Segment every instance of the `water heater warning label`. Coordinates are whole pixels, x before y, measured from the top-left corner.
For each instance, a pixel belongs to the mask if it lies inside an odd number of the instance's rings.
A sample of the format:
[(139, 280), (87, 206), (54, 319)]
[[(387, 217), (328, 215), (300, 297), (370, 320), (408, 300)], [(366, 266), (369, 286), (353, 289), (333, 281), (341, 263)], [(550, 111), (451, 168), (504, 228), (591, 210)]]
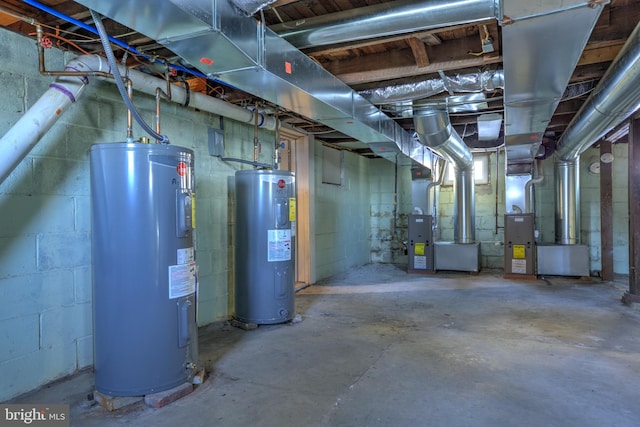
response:
[(286, 261), (291, 260), (292, 252), (292, 246), (291, 229), (276, 229), (274, 230), (268, 230), (268, 262)]
[(192, 262), (187, 264), (169, 266), (169, 298), (172, 299), (181, 297), (195, 293), (196, 289), (196, 262)]
[(192, 262), (195, 260), (194, 253), (194, 248), (192, 247), (188, 247), (190, 248), (185, 248), (177, 249), (177, 264), (187, 264)]

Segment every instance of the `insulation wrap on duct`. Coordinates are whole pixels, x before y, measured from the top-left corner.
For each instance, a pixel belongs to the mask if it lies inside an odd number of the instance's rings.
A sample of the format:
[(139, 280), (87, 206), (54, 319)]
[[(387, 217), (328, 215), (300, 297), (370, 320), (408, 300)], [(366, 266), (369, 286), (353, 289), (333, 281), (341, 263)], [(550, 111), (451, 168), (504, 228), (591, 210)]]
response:
[(477, 92), (494, 91), (498, 89), (504, 89), (504, 74), (503, 70), (495, 70), (475, 73), (451, 76), (445, 76), (446, 79), (430, 79), (419, 82), (360, 91), (359, 94), (373, 104), (381, 104), (393, 102), (412, 100), (433, 96), (445, 92), (449, 90), (462, 93)]
[(250, 0), (246, 1), (240, 0), (232, 0), (232, 3), (239, 8), (249, 15), (252, 15), (259, 11), (268, 5), (276, 1), (276, 0), (261, 1), (259, 0)]

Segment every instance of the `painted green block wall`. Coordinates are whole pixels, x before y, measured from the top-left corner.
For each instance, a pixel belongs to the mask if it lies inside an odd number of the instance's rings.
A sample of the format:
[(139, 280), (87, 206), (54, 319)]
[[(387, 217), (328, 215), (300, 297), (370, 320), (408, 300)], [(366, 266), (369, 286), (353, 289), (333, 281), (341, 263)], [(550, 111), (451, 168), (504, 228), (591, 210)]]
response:
[[(91, 222), (88, 150), (91, 144), (122, 141), (126, 130), (126, 110), (113, 84), (93, 79), (80, 99), (65, 112), (54, 126), (0, 187), (0, 292), (3, 296), (0, 303), (0, 402), (92, 364)], [(238, 163), (226, 164), (208, 154), (208, 128), (219, 128), (220, 122), (218, 116), (166, 103), (162, 107), (162, 128), (173, 144), (194, 149), (197, 201), (196, 256), (200, 271), (198, 324), (202, 325), (228, 318), (232, 313), (233, 261), (233, 177), (236, 169), (252, 167)], [(3, 82), (0, 99), (0, 135), (5, 133), (46, 90), (53, 79), (40, 76), (37, 71), (37, 55), (33, 41), (0, 28), (0, 77)], [(253, 159), (253, 126), (224, 120), (226, 156)], [(135, 92), (134, 101), (143, 117), (152, 122), (155, 111), (155, 99)], [(260, 131), (259, 138), (263, 141), (260, 162), (271, 162), (274, 133)], [(47, 68), (61, 70), (70, 58), (55, 49), (47, 52)], [(136, 123), (134, 130), (136, 138), (144, 135)]]
[(370, 190), (368, 180), (372, 164), (362, 156), (344, 151), (344, 165), (343, 186), (322, 183), (322, 165), (323, 159), (321, 142), (314, 143), (315, 171), (315, 229), (316, 279), (320, 280), (344, 271), (350, 267), (362, 265), (369, 262), (369, 242), (370, 226), (369, 208)]
[[(485, 184), (475, 184), (475, 232), (476, 242), (481, 242), (481, 269), (503, 269), (504, 248), (502, 244), (504, 237), (503, 227), (505, 210), (504, 171), (504, 155), (500, 155), (498, 160), (495, 151), (489, 154), (489, 182)], [(453, 185), (444, 185), (440, 187), (438, 217), (439, 241), (454, 241), (454, 208)]]
[[(601, 228), (600, 203), (600, 176), (588, 170), (589, 164), (599, 159), (599, 148), (590, 148), (583, 153), (580, 158), (580, 218), (581, 226), (580, 235), (581, 243), (589, 246), (590, 262), (590, 271), (597, 271), (601, 270), (601, 247), (600, 232)], [(628, 275), (629, 271), (628, 206), (628, 144), (614, 144), (612, 150), (614, 156), (613, 169), (613, 214), (614, 274)], [(535, 186), (536, 196), (536, 207), (540, 228), (542, 242), (555, 242), (555, 208), (554, 163), (553, 159), (544, 160), (545, 181)]]
[(392, 263), (406, 266), (407, 257), (404, 251), (403, 241), (407, 240), (407, 230), (408, 216), (411, 212), (413, 207), (411, 200), (411, 171), (409, 166), (400, 166), (396, 167), (395, 163), (385, 159), (370, 160), (370, 173), (369, 182), (371, 194), (370, 205), (371, 227), (371, 262)]

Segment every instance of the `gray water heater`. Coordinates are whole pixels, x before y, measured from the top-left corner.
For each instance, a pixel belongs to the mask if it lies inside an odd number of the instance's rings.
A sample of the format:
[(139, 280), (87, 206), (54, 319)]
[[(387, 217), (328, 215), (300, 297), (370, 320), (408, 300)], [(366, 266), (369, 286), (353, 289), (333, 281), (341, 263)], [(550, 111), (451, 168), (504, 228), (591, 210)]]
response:
[(236, 203), (235, 270), (235, 318), (243, 322), (259, 324), (271, 324), (282, 323), (290, 320), (294, 317), (295, 229), (295, 178), (292, 172), (272, 170), (243, 170), (236, 172), (235, 178)]
[(118, 143), (92, 145), (90, 152), (92, 205), (92, 232), (94, 347), (95, 386), (100, 393), (113, 396), (140, 396), (172, 388), (190, 380), (197, 362), (198, 352), (196, 316), (196, 267), (193, 243), (193, 221), (192, 202), (194, 194), (193, 154), (191, 150), (171, 145)]

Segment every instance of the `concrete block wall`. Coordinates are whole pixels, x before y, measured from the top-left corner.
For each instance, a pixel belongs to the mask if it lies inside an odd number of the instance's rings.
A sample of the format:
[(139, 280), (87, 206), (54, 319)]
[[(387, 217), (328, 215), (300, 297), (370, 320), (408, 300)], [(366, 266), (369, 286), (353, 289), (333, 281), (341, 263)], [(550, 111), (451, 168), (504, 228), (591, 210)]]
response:
[(371, 262), (391, 263), (405, 265), (407, 264), (407, 256), (404, 250), (403, 241), (407, 240), (408, 215), (412, 212), (413, 207), (411, 199), (411, 171), (409, 166), (397, 166), (392, 162), (385, 159), (370, 160), (370, 172), (369, 181), (371, 194), (370, 203), (371, 231), (370, 245), (371, 255)]
[[(0, 294), (0, 402), (92, 364), (91, 219), (88, 150), (92, 144), (123, 141), (126, 128), (126, 109), (113, 85), (93, 78), (81, 98), (64, 113), (53, 127), (0, 187)], [(196, 256), (200, 271), (198, 323), (203, 325), (231, 315), (233, 276), (232, 218), (233, 176), (237, 169), (252, 166), (224, 163), (208, 154), (208, 127), (219, 128), (220, 117), (163, 102), (162, 128), (173, 144), (194, 149), (197, 203)], [(3, 82), (0, 99), (0, 134), (4, 134), (46, 90), (53, 79), (38, 75), (36, 49), (32, 40), (0, 28), (0, 77)], [(224, 120), (226, 156), (253, 159), (253, 126)], [(155, 99), (135, 92), (134, 101), (143, 117), (152, 122), (155, 111)], [(53, 49), (47, 52), (47, 68), (60, 71), (71, 57)], [(260, 131), (263, 150), (259, 161), (271, 162), (274, 133)], [(134, 130), (135, 137), (145, 136), (136, 123)]]
[[(504, 177), (504, 155), (501, 154), (499, 160), (494, 152), (489, 154), (489, 184), (475, 184), (475, 231), (476, 241), (481, 243), (481, 269), (503, 269), (504, 249), (503, 245), (504, 237), (503, 228), (505, 208)], [(453, 185), (444, 185), (440, 187), (438, 213), (439, 241), (454, 241), (454, 208)], [(499, 162), (497, 175), (496, 173), (496, 160)], [(496, 185), (497, 189), (497, 207), (496, 204)], [(498, 222), (496, 226), (496, 210)]]
[[(590, 264), (590, 271), (597, 271), (601, 270), (600, 203), (600, 176), (589, 171), (589, 164), (599, 159), (599, 148), (590, 148), (583, 153), (580, 158), (580, 235), (581, 243), (589, 246)], [(629, 275), (628, 196), (628, 144), (614, 144), (612, 150), (614, 156), (613, 169), (613, 212), (614, 244), (614, 274)], [(554, 160), (551, 158), (544, 161), (544, 172), (545, 180), (535, 186), (537, 219), (540, 232), (540, 241), (550, 243), (555, 242), (555, 189)]]
[(612, 197), (613, 203), (613, 238), (614, 274), (629, 275), (629, 212), (628, 189), (628, 163), (629, 159), (628, 154), (628, 144), (614, 144), (612, 148), (612, 154), (614, 155), (613, 168), (613, 193)]
[(535, 200), (536, 226), (539, 232), (538, 242), (551, 243), (555, 242), (555, 182), (554, 161), (553, 157), (541, 161), (544, 179), (541, 183), (535, 184), (534, 188)]
[(368, 179), (372, 164), (364, 157), (344, 151), (344, 173), (342, 186), (322, 183), (322, 146), (320, 142), (315, 142), (314, 149), (316, 166), (315, 171), (315, 232), (316, 276), (318, 280), (342, 272), (351, 267), (368, 263), (370, 258), (369, 244), (370, 224), (369, 209), (370, 189)]
[(580, 163), (580, 243), (588, 245), (589, 249), (590, 265), (590, 271), (597, 271), (601, 269), (601, 244), (600, 233), (601, 229), (600, 200), (600, 175), (589, 172), (589, 164), (599, 160), (599, 149), (590, 148), (581, 156)]

